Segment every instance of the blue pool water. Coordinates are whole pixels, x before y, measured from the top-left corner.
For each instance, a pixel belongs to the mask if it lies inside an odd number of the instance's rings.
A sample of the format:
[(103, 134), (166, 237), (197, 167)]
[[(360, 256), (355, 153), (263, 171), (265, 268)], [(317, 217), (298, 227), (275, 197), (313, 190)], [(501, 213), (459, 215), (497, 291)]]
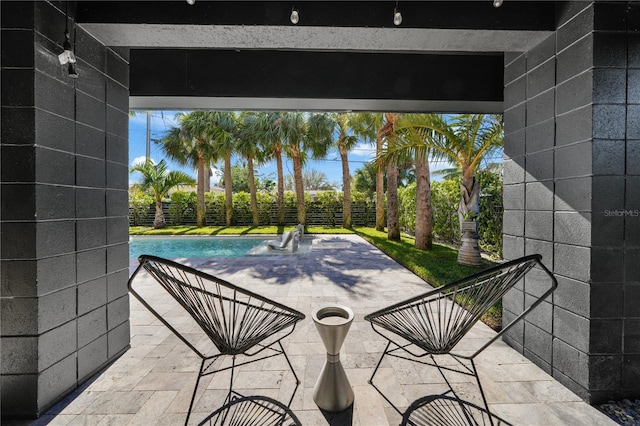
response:
[(257, 254), (256, 249), (266, 245), (267, 238), (243, 237), (188, 237), (173, 236), (169, 237), (131, 237), (130, 242), (130, 258), (136, 258), (142, 254), (148, 254), (171, 259), (180, 258), (235, 257), (241, 257), (253, 254)]

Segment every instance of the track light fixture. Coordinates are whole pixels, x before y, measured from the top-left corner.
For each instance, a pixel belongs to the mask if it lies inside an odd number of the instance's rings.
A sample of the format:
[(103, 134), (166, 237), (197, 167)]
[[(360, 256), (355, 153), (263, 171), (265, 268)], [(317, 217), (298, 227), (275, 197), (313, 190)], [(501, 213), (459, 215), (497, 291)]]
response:
[(58, 58), (61, 65), (65, 65), (70, 63), (72, 64), (76, 62), (76, 58), (72, 50), (68, 28), (66, 28), (64, 34), (65, 39), (63, 43), (63, 52), (58, 55)]
[(293, 25), (298, 24), (299, 20), (299, 13), (296, 7), (294, 6), (293, 5), (292, 10), (290, 17), (290, 20)]
[(499, 8), (503, 3), (503, 0), (495, 0), (493, 1), (493, 5), (495, 8)]
[(68, 66), (68, 73), (70, 78), (77, 78), (78, 76), (78, 74), (74, 63), (69, 63)]
[(196, 1), (197, 0), (186, 0), (189, 5), (194, 5)]
[(74, 54), (70, 40), (70, 35), (68, 27), (68, 2), (66, 2), (65, 7), (65, 26), (63, 48), (63, 52), (58, 55), (58, 59), (61, 65), (68, 65), (68, 70), (70, 78), (77, 78), (78, 74), (75, 66), (76, 60), (75, 54)]
[(398, 8), (398, 3), (396, 0), (396, 5), (394, 9), (394, 13), (393, 20), (394, 25), (399, 26), (402, 22), (402, 18), (403, 20), (401, 13)]

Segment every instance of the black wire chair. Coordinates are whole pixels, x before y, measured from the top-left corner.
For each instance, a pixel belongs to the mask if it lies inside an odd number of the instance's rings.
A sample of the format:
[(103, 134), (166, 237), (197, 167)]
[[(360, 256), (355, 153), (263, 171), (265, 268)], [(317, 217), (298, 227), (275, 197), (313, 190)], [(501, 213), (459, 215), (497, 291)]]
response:
[(302, 424), (291, 410), (286, 406), (278, 401), (268, 397), (262, 396), (250, 396), (234, 397), (228, 403), (215, 411), (199, 424), (202, 426), (221, 426), (225, 425), (242, 426), (302, 426)]
[[(280, 341), (294, 331), (296, 323), (304, 319), (305, 315), (295, 310), (211, 275), (173, 261), (150, 255), (139, 256), (139, 265), (127, 283), (131, 294), (195, 353), (201, 358), (201, 364), (185, 423), (189, 421), (201, 377), (231, 369), (228, 400), (233, 392), (234, 368), (278, 355), (284, 356), (298, 384), (300, 382)], [(158, 301), (158, 289), (164, 289), (191, 317), (199, 327), (184, 328), (168, 317), (167, 301)], [(149, 286), (149, 280), (140, 280), (139, 291), (134, 290), (134, 279), (143, 268), (155, 279), (155, 285)], [(231, 366), (220, 368), (214, 367), (215, 360), (226, 355), (232, 356)], [(202, 333), (197, 333), (198, 329), (202, 331), (215, 348), (203, 349)], [(236, 363), (236, 358), (239, 354), (251, 358), (241, 363)], [(260, 357), (252, 358), (260, 353)], [(216, 350), (220, 353), (212, 354)]]
[(400, 426), (480, 426), (490, 424), (508, 426), (512, 426), (503, 419), (493, 416), (484, 409), (470, 402), (462, 400), (458, 398), (444, 395), (431, 395), (414, 401), (404, 414), (402, 421)]
[[(474, 361), (475, 357), (503, 335), (547, 298), (557, 288), (557, 281), (551, 272), (542, 264), (540, 255), (530, 255), (493, 267), (370, 314), (364, 317), (372, 326), (373, 330), (389, 341), (368, 383), (373, 384), (373, 379), (384, 357), (388, 355), (439, 367), (433, 355), (450, 355), (463, 367), (464, 371), (452, 370), (475, 376), (484, 404), (488, 411), (488, 405), (479, 379)], [(476, 351), (469, 355), (451, 352), (455, 347), (488, 310), (497, 302), (528, 272), (536, 265), (546, 272), (551, 281), (550, 287), (527, 308)], [(420, 361), (424, 356), (430, 356), (431, 362)], [(470, 367), (466, 366), (461, 360), (469, 361)], [(392, 342), (395, 346), (390, 349)]]

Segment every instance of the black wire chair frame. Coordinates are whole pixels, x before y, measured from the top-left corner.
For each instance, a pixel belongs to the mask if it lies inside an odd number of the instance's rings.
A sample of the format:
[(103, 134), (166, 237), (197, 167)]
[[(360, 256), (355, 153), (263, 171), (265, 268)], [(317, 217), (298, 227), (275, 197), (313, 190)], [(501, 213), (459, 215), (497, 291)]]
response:
[[(474, 358), (506, 333), (518, 322), (544, 301), (557, 287), (557, 280), (549, 270), (542, 264), (540, 255), (534, 254), (503, 263), (364, 316), (364, 319), (370, 322), (373, 329), (388, 342), (368, 382), (373, 385), (373, 379), (384, 357), (388, 355), (457, 372), (475, 376), (484, 404), (488, 411), (488, 405), (476, 369)], [(527, 308), (478, 349), (469, 355), (451, 352), (455, 347), (488, 310), (514, 286), (535, 266), (540, 267), (549, 277), (551, 281), (550, 287)], [(466, 371), (440, 366), (435, 362), (434, 355), (449, 355), (459, 363)], [(432, 362), (425, 362), (420, 359), (428, 355)], [(465, 365), (462, 360), (468, 361), (470, 366)], [(392, 342), (395, 347), (390, 349)]]
[[(231, 370), (228, 396), (226, 402), (231, 398), (235, 368), (279, 355), (283, 355), (296, 380), (297, 385), (300, 381), (280, 341), (293, 332), (297, 323), (305, 318), (305, 314), (209, 274), (171, 260), (149, 255), (143, 255), (138, 258), (139, 264), (127, 283), (132, 295), (197, 355), (201, 358), (200, 368), (190, 403), (185, 425), (187, 424), (194, 404), (197, 390), (202, 377), (227, 370)], [(134, 288), (134, 280), (138, 274), (143, 269), (189, 314), (219, 352), (215, 354), (208, 354), (198, 348), (196, 342), (191, 341), (173, 325), (138, 292)], [(227, 355), (232, 357), (231, 366), (216, 369), (212, 366), (216, 360)], [(236, 356), (241, 355), (251, 358), (260, 354), (260, 357), (236, 364)]]
[(459, 398), (446, 395), (430, 395), (414, 401), (404, 414), (402, 421), (400, 426), (477, 426), (491, 424), (510, 426), (510, 424), (503, 419), (493, 415), (477, 405)]
[(264, 396), (248, 396), (234, 395), (227, 404), (219, 408), (202, 421), (199, 425), (218, 426), (228, 425), (239, 426), (302, 426), (301, 422), (289, 408), (280, 402), (271, 398)]

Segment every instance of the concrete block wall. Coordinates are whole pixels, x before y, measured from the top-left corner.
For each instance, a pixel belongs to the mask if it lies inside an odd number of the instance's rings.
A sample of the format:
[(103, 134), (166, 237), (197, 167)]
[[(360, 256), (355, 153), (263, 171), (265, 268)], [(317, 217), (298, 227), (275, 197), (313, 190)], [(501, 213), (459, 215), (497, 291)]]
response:
[(65, 26), (65, 2), (3, 2), (1, 6), (2, 90), (0, 249), (1, 275), (0, 327), (1, 367), (0, 386), (3, 418), (36, 417), (126, 350), (129, 344), (128, 300), (126, 284), (128, 276), (128, 231), (127, 207), (128, 167), (128, 52), (117, 52), (105, 47), (73, 23), (74, 10), (69, 10), (71, 39), (78, 61), (79, 79), (70, 78), (66, 67), (60, 66), (57, 55), (61, 52)]
[[(508, 335), (507, 341), (546, 371), (588, 401), (595, 403), (611, 398), (640, 396), (640, 369), (638, 319), (638, 251), (640, 235), (640, 211), (636, 192), (639, 187), (638, 172), (639, 87), (638, 68), (640, 61), (640, 5), (636, 2), (587, 2), (575, 1), (557, 5), (558, 26), (555, 34), (528, 52), (505, 54), (505, 208), (504, 257), (515, 258), (524, 254), (540, 253), (559, 281), (558, 289), (539, 310)], [(505, 298), (505, 320), (511, 319), (539, 293), (542, 276), (534, 273)]]

